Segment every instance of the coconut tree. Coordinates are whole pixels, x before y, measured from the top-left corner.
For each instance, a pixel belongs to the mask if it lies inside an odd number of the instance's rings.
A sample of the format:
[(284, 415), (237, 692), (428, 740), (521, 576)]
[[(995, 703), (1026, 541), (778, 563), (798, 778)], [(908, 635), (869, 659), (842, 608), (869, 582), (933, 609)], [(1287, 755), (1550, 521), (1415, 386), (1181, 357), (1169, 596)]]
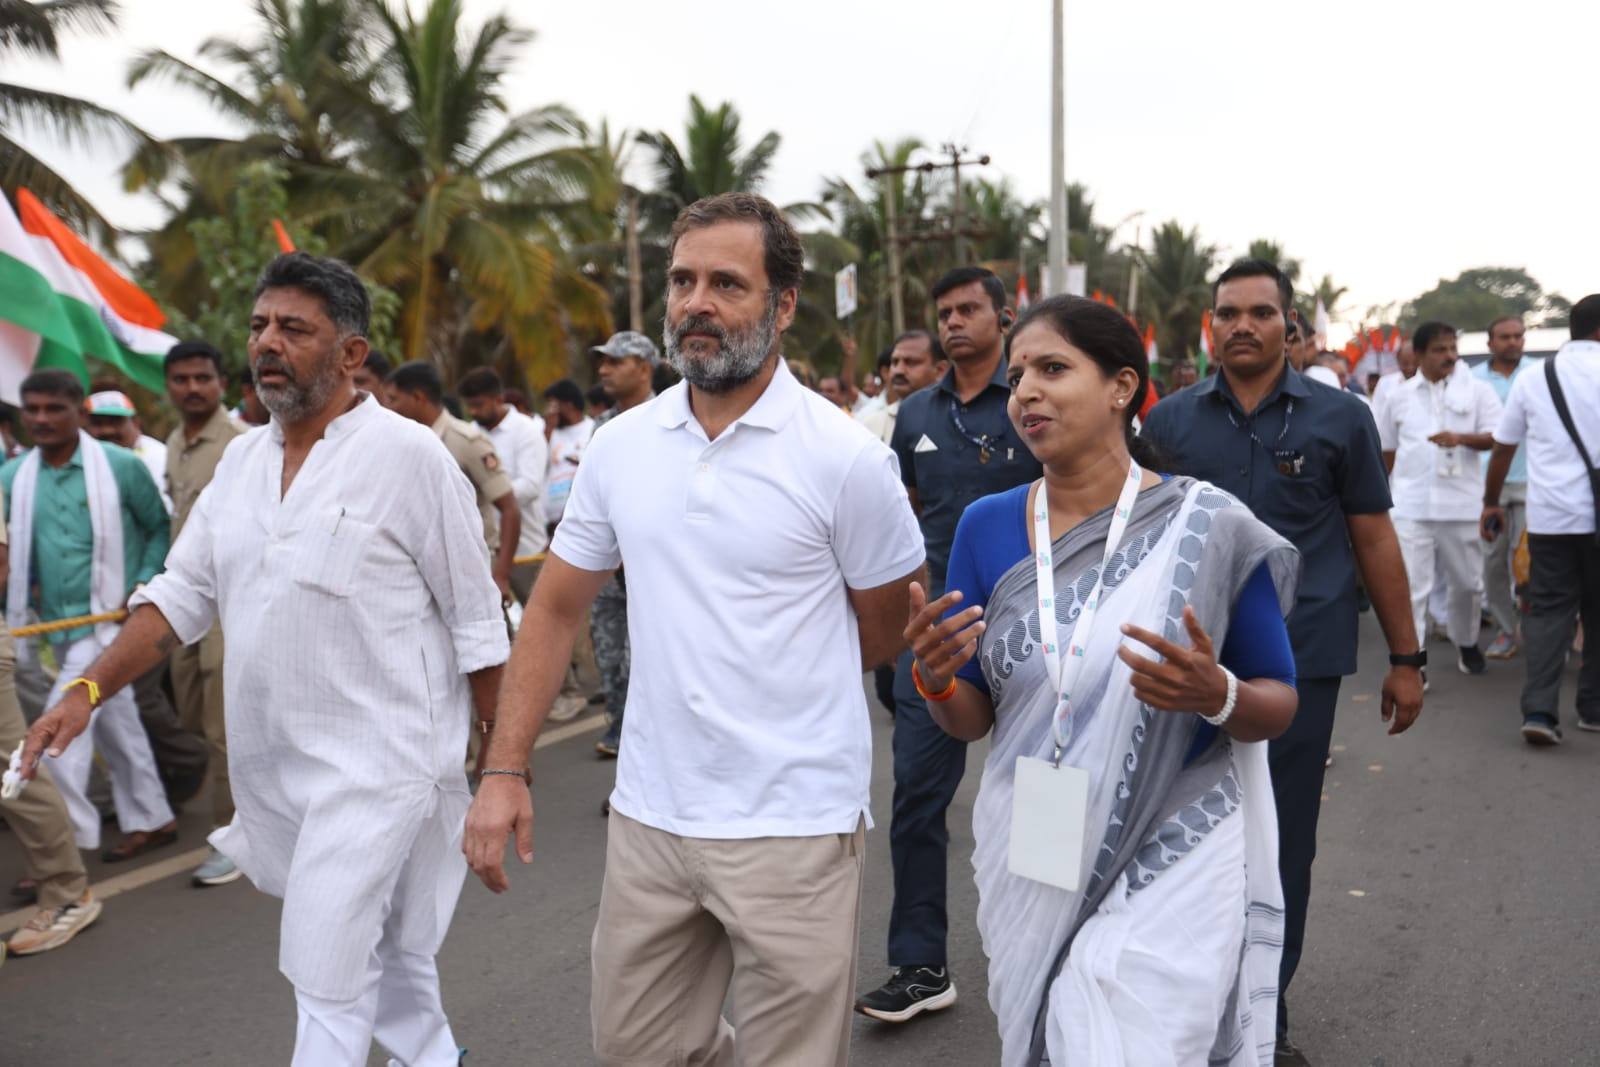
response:
[[(13, 199), (18, 188), (26, 187), (79, 230), (89, 232), (103, 244), (109, 244), (117, 232), (74, 186), (30, 150), (18, 136), (21, 131), (37, 132), (71, 144), (103, 146), (107, 141), (146, 146), (154, 143), (147, 134), (115, 112), (76, 97), (0, 80), (0, 188)], [(114, 28), (119, 6), (112, 0), (46, 0), (42, 2), (0, 0), (0, 65), (26, 58), (59, 61), (62, 36), (69, 31), (103, 32)]]
[(193, 233), (196, 224), (239, 213), (237, 176), (257, 164), (280, 170), (290, 205), (301, 212), (336, 201), (325, 175), (348, 164), (355, 146), (346, 135), (355, 99), (371, 91), (365, 12), (352, 0), (253, 0), (256, 32), (209, 38), (200, 46), (200, 58), (223, 72), (219, 74), (161, 49), (144, 51), (131, 62), (127, 77), (130, 88), (152, 81), (169, 83), (195, 94), (241, 130), (239, 136), (176, 137), (156, 149), (137, 151), (124, 167), (124, 184), (131, 190), (149, 191), (169, 206), (167, 221), (144, 237), (150, 253), (147, 277), (187, 313), (194, 314), (209, 293)]
[(379, 0), (359, 0), (376, 30), (369, 94), (351, 94), (348, 135), (352, 139), (351, 166), (313, 168), (331, 205), (300, 215), (304, 222), (330, 227), (335, 251), (356, 262), (363, 273), (401, 293), (405, 310), (400, 327), (404, 357), (436, 360), (449, 378), (474, 361), (513, 356), (531, 378), (564, 368), (569, 345), (605, 335), (612, 326), (606, 293), (565, 256), (564, 249), (591, 237), (614, 217), (618, 188), (597, 180), (593, 157), (583, 143), (584, 126), (568, 109), (554, 104), (511, 115), (502, 96), (504, 80), (533, 34), (500, 13), (472, 29), (463, 24), (462, 0), (433, 0), (419, 13)]
[(1301, 270), (1301, 261), (1286, 256), (1280, 243), (1270, 240), (1257, 238), (1249, 243), (1247, 254), (1248, 258), (1263, 260), (1274, 264), (1279, 268), (1292, 284), (1297, 284)]
[(1202, 241), (1198, 228), (1185, 229), (1180, 222), (1173, 220), (1162, 224), (1151, 233), (1149, 249), (1141, 253), (1141, 282), (1145, 296), (1141, 301), (1141, 308), (1148, 306), (1154, 311), (1158, 345), (1163, 354), (1191, 353), (1198, 347), (1202, 316), (1210, 304), (1209, 278), (1216, 264), (1219, 249)]
[(660, 221), (669, 222), (685, 206), (704, 197), (732, 191), (760, 192), (782, 141), (777, 131), (769, 131), (746, 151), (741, 132), (741, 117), (730, 101), (710, 109), (695, 95), (691, 95), (682, 148), (667, 131), (641, 132), (637, 140), (652, 150), (656, 181), (651, 205)]

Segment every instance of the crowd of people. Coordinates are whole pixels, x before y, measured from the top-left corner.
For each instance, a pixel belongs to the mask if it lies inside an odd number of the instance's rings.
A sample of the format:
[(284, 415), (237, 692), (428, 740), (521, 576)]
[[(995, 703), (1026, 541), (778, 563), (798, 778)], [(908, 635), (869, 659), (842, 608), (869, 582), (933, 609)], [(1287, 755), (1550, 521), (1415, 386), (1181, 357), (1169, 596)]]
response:
[[(212, 835), (197, 887), (248, 880), (282, 900), (280, 967), (295, 989), (298, 1067), (364, 1065), (373, 1039), (407, 1067), (459, 1062), (433, 964), (468, 868), (496, 893), (509, 887), (506, 850), (531, 863), (531, 749), (544, 723), (605, 705), (597, 756), (618, 759), (592, 960), (591, 1027), (600, 1064), (845, 1064), (855, 1013), (895, 1026), (958, 1001), (948, 948), (949, 815), (972, 741), (990, 739), (973, 814), (978, 915), (1004, 1064), (1300, 1064), (1285, 995), (1302, 960), (1320, 803), (1341, 679), (1356, 670), (1358, 612), (1370, 603), (1389, 650), (1379, 715), (1394, 734), (1413, 726), (1425, 698), (1429, 618), (1446, 630), (1461, 672), (1523, 656), (1522, 736), (1535, 746), (1560, 743), (1560, 683), (1579, 617), (1600, 618), (1594, 458), (1600, 449), (1600, 294), (1573, 305), (1572, 340), (1553, 360), (1525, 361), (1520, 320), (1490, 323), (1491, 359), (1469, 370), (1450, 323), (1422, 323), (1388, 373), (1366, 381), (1316, 345), (1276, 264), (1242, 259), (1213, 284), (1214, 374), (1175, 366), (1160, 398), (1137, 330), (1109, 305), (1060, 295), (1017, 310), (991, 270), (962, 266), (931, 284), (930, 324), (893, 339), (869, 374), (821, 377), (782, 354), (806, 266), (798, 234), (768, 200), (734, 193), (693, 203), (672, 227), (662, 343), (625, 330), (593, 348), (595, 390), (564, 378), (543, 389), (541, 412), (484, 366), (448, 386), (431, 361), (393, 365), (366, 342), (370, 298), (345, 263), (294, 252), (272, 261), (257, 284), (240, 407), (224, 408), (228, 360), (201, 340), (166, 355), (167, 396), (180, 421), (164, 444), (146, 436), (120, 384), (41, 369), (22, 382), (20, 419), (31, 446), (4, 465), (8, 628), (0, 643), (0, 741), (27, 783), (0, 808), (24, 853), (35, 913), (8, 941), (17, 956), (59, 949), (102, 914), (80, 857), (113, 818), (122, 832), (101, 858), (124, 862), (176, 841), (175, 809), (210, 786)], [(863, 671), (893, 719), (892, 898), (883, 982), (856, 997), (872, 745)], [(1576, 725), (1600, 731), (1600, 655), (1584, 654)]]

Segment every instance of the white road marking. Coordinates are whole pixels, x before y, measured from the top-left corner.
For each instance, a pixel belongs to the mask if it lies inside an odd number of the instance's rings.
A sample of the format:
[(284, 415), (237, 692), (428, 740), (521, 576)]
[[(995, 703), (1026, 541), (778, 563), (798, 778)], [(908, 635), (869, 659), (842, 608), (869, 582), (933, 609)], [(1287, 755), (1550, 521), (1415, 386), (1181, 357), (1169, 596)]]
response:
[[(91, 886), (96, 898), (103, 901), (167, 878), (191, 871), (205, 861), (211, 851), (208, 845), (175, 855), (104, 880)], [(534, 746), (536, 750), (587, 734), (598, 732), (607, 726), (604, 714), (592, 714), (573, 722), (542, 731)], [(33, 915), (36, 909), (31, 906), (0, 915), (0, 932), (9, 933), (17, 929)]]

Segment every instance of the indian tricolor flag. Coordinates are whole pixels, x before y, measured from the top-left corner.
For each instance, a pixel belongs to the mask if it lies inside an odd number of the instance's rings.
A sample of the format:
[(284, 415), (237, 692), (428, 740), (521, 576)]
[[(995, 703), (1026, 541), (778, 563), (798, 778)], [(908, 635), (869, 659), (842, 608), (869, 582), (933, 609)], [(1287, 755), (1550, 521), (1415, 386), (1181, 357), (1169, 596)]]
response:
[(166, 319), (154, 301), (93, 251), (25, 189), (17, 192), (17, 212), (0, 196), (0, 399), (19, 403), (18, 386), (31, 369), (57, 367), (71, 371), (88, 384), (87, 356), (123, 371), (131, 379), (158, 392), (164, 388), (163, 358), (178, 339), (160, 331)]

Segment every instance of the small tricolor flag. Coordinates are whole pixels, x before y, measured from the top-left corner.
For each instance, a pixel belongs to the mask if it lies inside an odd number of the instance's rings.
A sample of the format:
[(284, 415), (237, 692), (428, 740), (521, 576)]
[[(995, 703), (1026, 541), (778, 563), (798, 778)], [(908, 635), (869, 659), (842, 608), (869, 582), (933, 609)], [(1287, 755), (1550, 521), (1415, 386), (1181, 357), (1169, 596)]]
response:
[(1200, 349), (1196, 363), (1199, 376), (1203, 379), (1207, 374), (1212, 351), (1211, 336), (1211, 326), (1212, 316), (1211, 311), (1208, 309), (1203, 312), (1202, 317), (1200, 336)]
[(1025, 274), (1019, 276), (1016, 289), (1015, 303), (1016, 309), (1019, 313), (1027, 309), (1031, 304), (1031, 297)]
[(99, 256), (25, 189), (17, 191), (17, 212), (0, 196), (0, 399), (17, 404), (20, 381), (35, 368), (56, 367), (71, 371), (87, 384), (90, 377), (85, 357), (93, 357), (117, 368), (137, 383), (158, 391), (164, 388), (163, 359), (177, 339), (160, 330), (166, 319), (154, 300)]

